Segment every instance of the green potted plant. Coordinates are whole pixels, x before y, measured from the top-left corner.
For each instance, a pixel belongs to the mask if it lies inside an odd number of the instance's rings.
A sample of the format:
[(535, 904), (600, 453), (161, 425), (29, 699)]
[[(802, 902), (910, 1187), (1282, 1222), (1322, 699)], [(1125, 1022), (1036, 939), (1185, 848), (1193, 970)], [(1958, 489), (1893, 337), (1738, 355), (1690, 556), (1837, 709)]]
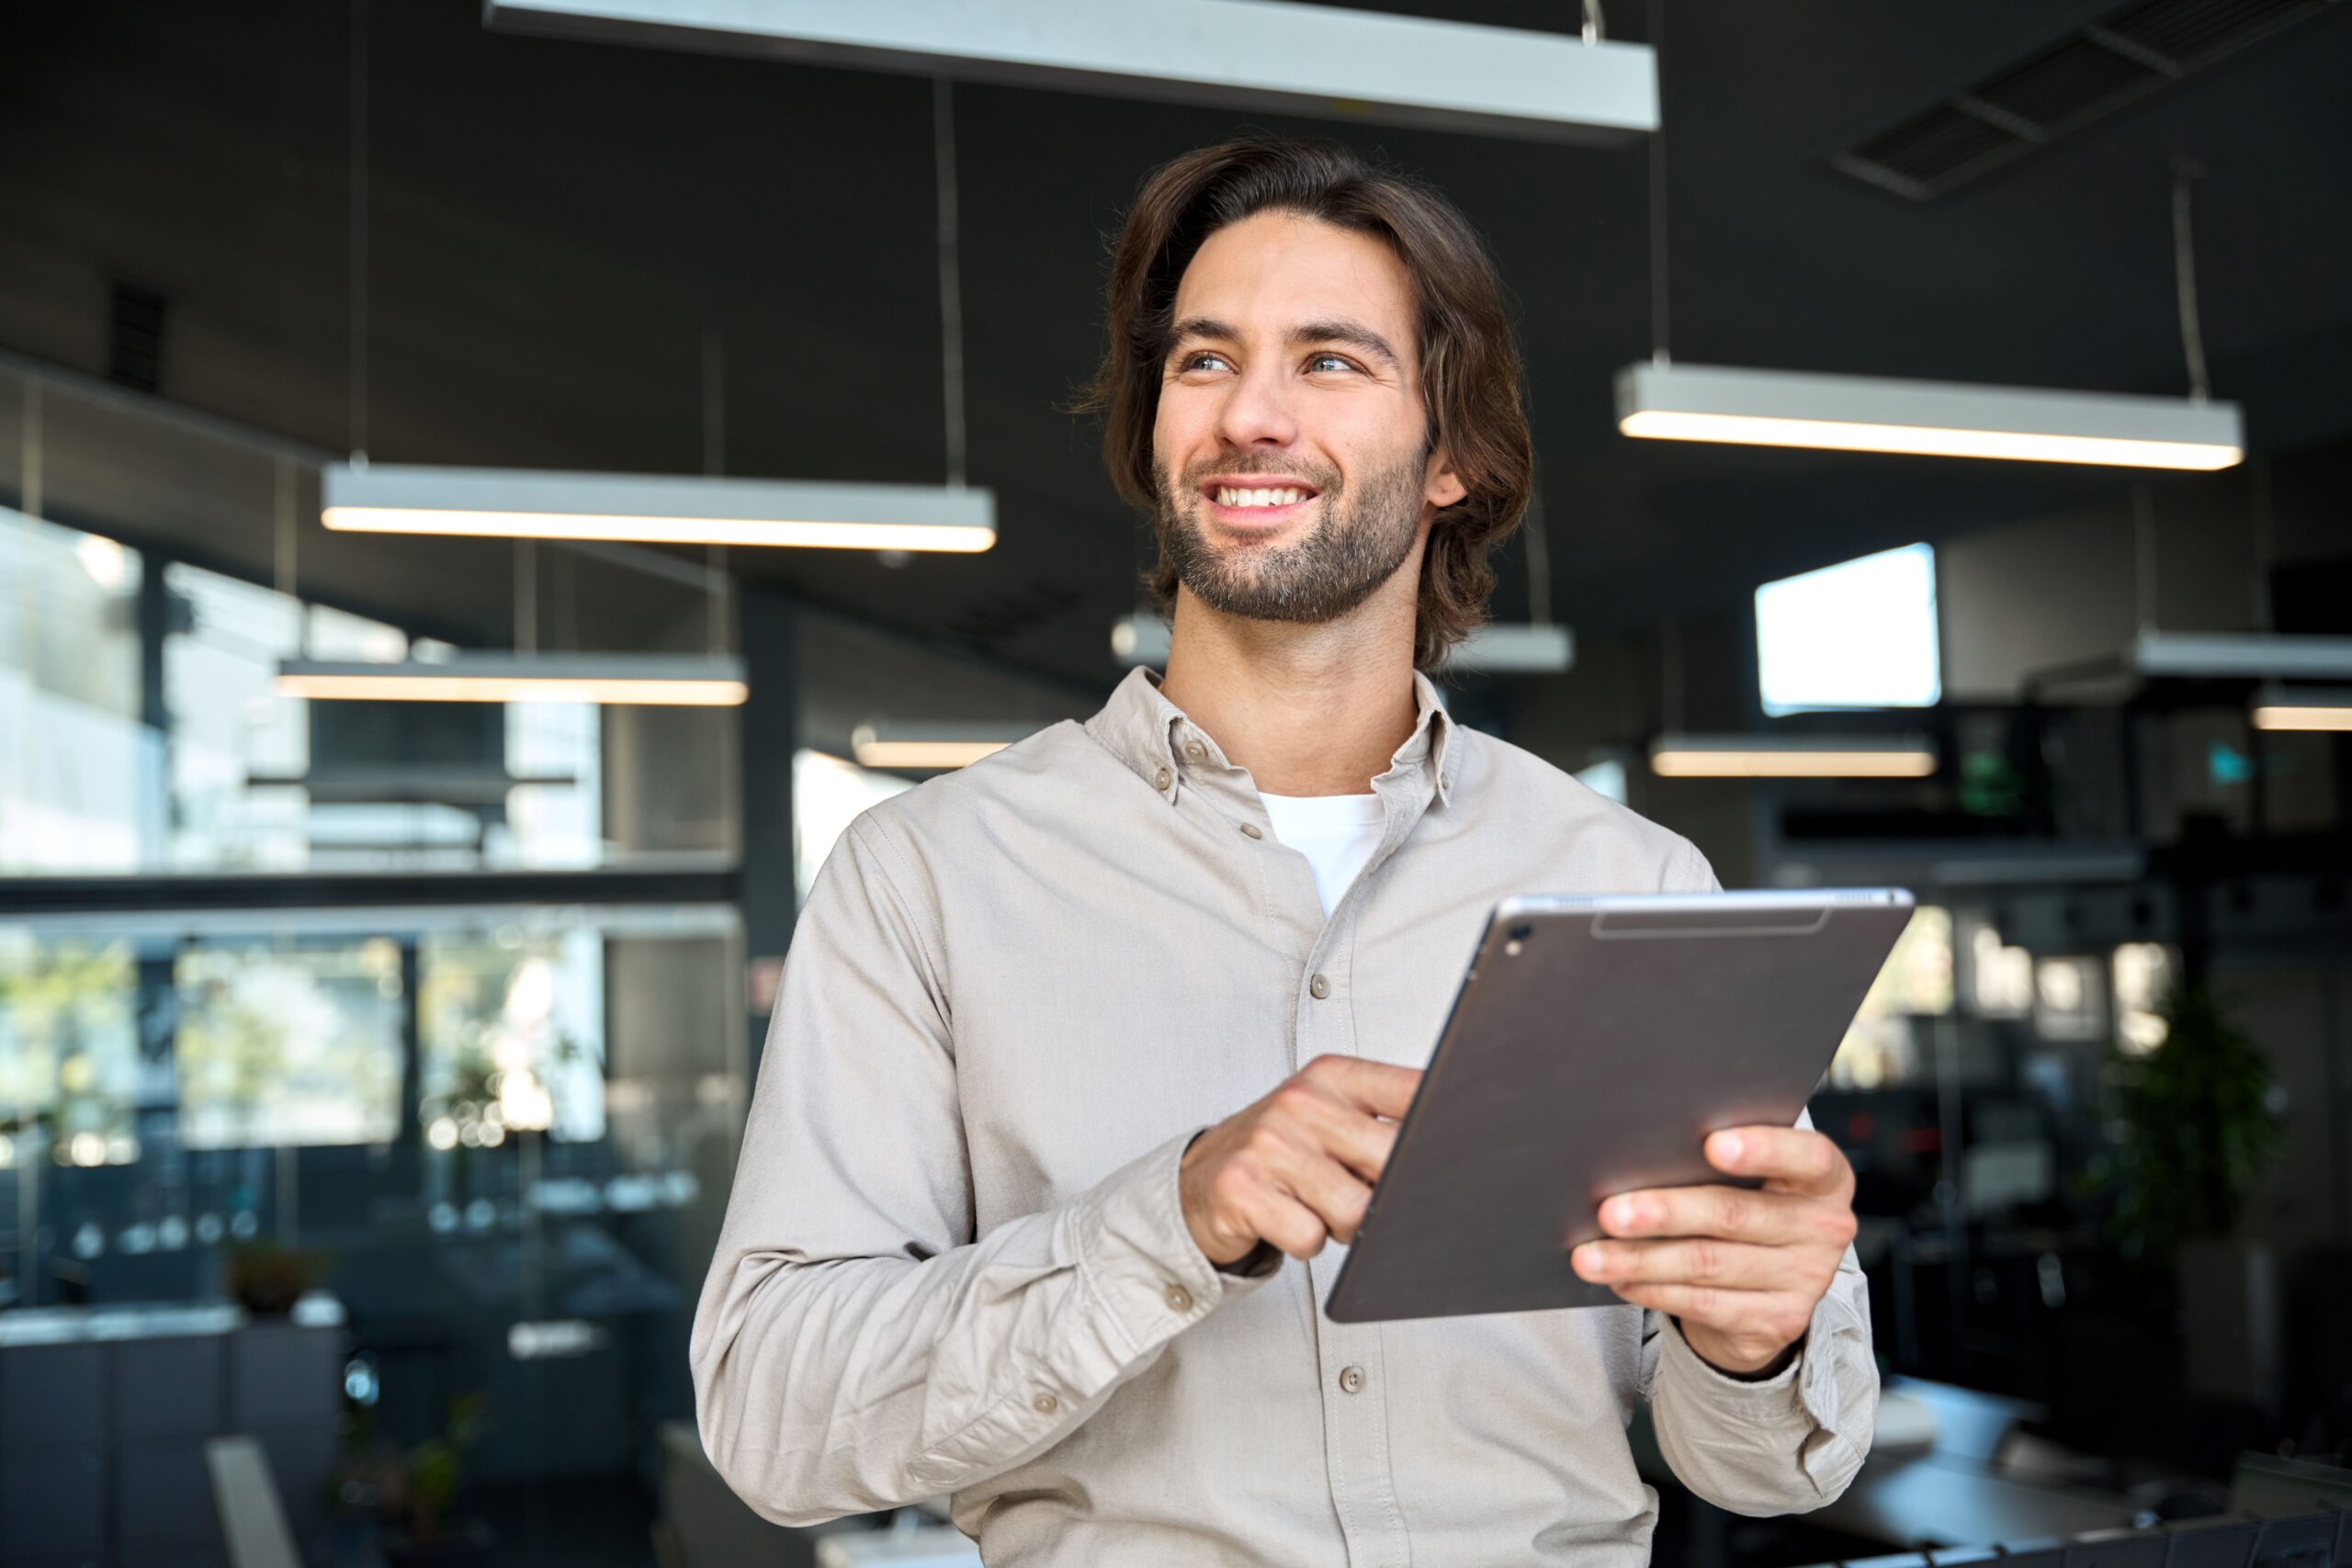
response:
[(228, 1294), (257, 1320), (288, 1315), (298, 1301), (323, 1277), (330, 1261), (325, 1254), (296, 1248), (266, 1238), (232, 1244), (226, 1251), (223, 1263), (225, 1285)]
[(388, 1568), (482, 1568), (491, 1562), (491, 1535), (481, 1521), (456, 1512), (464, 1455), (478, 1437), (486, 1408), (484, 1396), (471, 1393), (453, 1401), (444, 1432), (405, 1450), (380, 1449), (374, 1440), (371, 1412), (356, 1412), (351, 1427), (353, 1457), (345, 1466), (337, 1492), (345, 1503), (372, 1511), (379, 1524), (379, 1543)]
[(2270, 1407), (2278, 1398), (2278, 1303), (2275, 1268), (2268, 1248), (2236, 1235), (2251, 1189), (2266, 1167), (2284, 1151), (2282, 1100), (2263, 1050), (2228, 1017), (2219, 998), (2203, 986), (2175, 987), (2160, 1010), (2167, 1026), (2163, 1043), (2143, 1056), (2126, 1056), (2120, 1065), (2122, 1139), (2115, 1159), (2120, 1184), (2114, 1232), (2126, 1256), (2155, 1267), (2170, 1261), (2176, 1274), (2188, 1353), (2189, 1392)]

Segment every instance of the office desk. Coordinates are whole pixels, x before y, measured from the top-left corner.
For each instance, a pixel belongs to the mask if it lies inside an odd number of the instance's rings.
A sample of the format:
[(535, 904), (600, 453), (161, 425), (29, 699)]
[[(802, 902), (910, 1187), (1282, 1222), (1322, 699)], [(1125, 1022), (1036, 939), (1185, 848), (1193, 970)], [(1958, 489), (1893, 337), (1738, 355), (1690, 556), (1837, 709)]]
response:
[(1874, 1452), (1842, 1497), (1811, 1516), (1825, 1525), (1896, 1547), (1952, 1547), (2065, 1536), (2132, 1524), (2133, 1506), (2122, 1495), (2006, 1473), (1996, 1462), (2009, 1429), (2035, 1413), (2033, 1406), (2018, 1401), (1913, 1379), (1889, 1379), (1884, 1391), (1921, 1401), (1935, 1413), (1937, 1431), (1933, 1445), (1923, 1451)]

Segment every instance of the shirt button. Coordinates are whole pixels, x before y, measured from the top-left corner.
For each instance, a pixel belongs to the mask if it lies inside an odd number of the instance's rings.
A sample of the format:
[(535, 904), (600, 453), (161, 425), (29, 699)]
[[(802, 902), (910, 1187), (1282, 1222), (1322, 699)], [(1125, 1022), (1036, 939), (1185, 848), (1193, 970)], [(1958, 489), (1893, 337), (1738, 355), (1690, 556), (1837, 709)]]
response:
[(1165, 1295), (1166, 1303), (1171, 1312), (1181, 1314), (1190, 1312), (1193, 1304), (1193, 1299), (1188, 1290), (1180, 1284), (1170, 1285)]
[(1168, 789), (1172, 780), (1172, 774), (1170, 769), (1161, 766), (1154, 775), (1154, 786), (1156, 790), (1164, 791)]
[(1342, 1370), (1339, 1377), (1339, 1385), (1343, 1393), (1352, 1394), (1359, 1393), (1364, 1385), (1365, 1374), (1360, 1367), (1351, 1365)]
[(1205, 761), (1206, 753), (1205, 748), (1200, 741), (1188, 741), (1183, 748), (1186, 759), (1196, 763)]
[(1050, 1416), (1057, 1409), (1058, 1402), (1057, 1396), (1050, 1393), (1039, 1393), (1033, 1400), (1033, 1406), (1039, 1414)]
[(1240, 825), (1240, 830), (1245, 836), (1253, 840), (1258, 840), (1262, 838), (1261, 830), (1253, 824), (1245, 822)]
[(1442, 789), (1450, 790), (1451, 784), (1450, 775), (1441, 774), (1439, 783)]
[(1312, 976), (1308, 987), (1311, 995), (1317, 999), (1322, 999), (1328, 997), (1330, 987), (1325, 976), (1318, 973)]

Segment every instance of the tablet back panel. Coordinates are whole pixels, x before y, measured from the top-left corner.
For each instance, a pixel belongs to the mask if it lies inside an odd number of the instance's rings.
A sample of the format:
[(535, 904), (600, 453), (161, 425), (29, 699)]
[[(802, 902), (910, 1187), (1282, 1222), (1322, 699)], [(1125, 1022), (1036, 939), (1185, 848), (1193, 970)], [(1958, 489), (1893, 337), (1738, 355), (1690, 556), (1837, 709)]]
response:
[(1893, 888), (1808, 892), (1505, 900), (1492, 918), (1324, 1311), (1336, 1321), (1366, 1321), (1621, 1303), (1613, 1292), (1577, 1278), (1567, 1251), (1600, 1235), (1596, 1208), (1609, 1194), (1643, 1188), (1730, 1181), (1701, 1152), (1708, 1132), (1747, 1123), (1794, 1124), (1913, 909), (1909, 894)]

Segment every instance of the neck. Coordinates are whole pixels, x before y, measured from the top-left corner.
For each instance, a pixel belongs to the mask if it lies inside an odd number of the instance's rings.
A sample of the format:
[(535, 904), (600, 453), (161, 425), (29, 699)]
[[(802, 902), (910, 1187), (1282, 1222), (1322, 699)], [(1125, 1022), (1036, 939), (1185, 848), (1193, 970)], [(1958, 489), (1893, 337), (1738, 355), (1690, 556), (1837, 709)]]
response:
[(1308, 625), (1252, 620), (1218, 612), (1180, 587), (1162, 694), (1216, 741), (1228, 759), (1249, 770), (1260, 790), (1277, 795), (1307, 796), (1369, 793), (1371, 780), (1388, 770), (1395, 751), (1411, 735), (1418, 717), (1413, 684), (1414, 603), (1419, 573), (1401, 571), (1403, 596), (1385, 588), (1358, 610), (1335, 622)]

